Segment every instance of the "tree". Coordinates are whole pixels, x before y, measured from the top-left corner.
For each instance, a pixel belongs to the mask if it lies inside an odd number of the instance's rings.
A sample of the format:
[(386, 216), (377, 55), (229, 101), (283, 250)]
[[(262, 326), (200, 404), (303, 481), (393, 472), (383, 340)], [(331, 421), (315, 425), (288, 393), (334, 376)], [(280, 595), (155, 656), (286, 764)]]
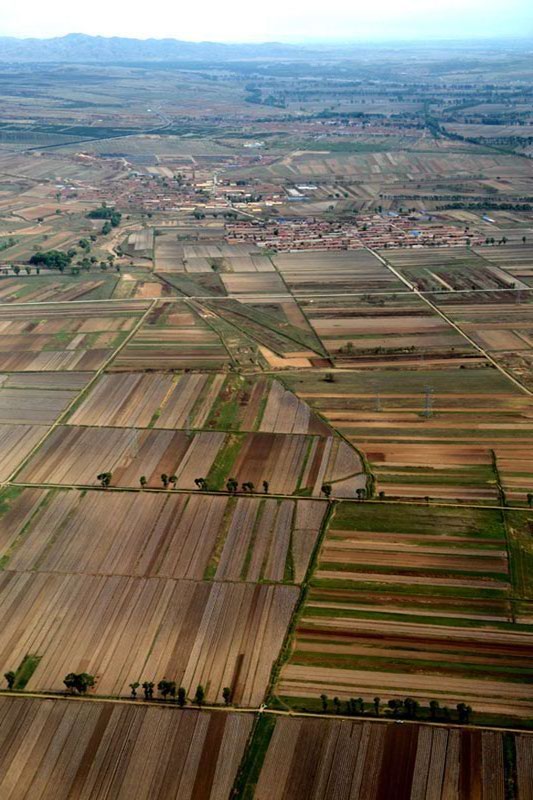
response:
[(182, 709), (186, 704), (186, 692), (184, 687), (179, 687), (177, 693), (177, 700), (178, 704)]
[(238, 481), (234, 478), (229, 478), (226, 484), (227, 491), (235, 495), (238, 489)]
[(320, 698), (322, 706), (322, 710), (323, 712), (327, 712), (328, 708), (328, 699), (327, 695), (321, 693)]
[(13, 265), (12, 268), (14, 273), (18, 276), (20, 272), (20, 267), (17, 265)]
[(390, 699), (387, 704), (393, 717), (399, 717), (403, 708), (403, 702), (398, 699)]
[(365, 488), (360, 487), (356, 489), (356, 493), (358, 500), (362, 500), (365, 498), (366, 492)]
[(525, 235), (522, 238), (522, 243), (525, 244), (526, 244), (527, 238)]
[(154, 682), (148, 681), (144, 681), (142, 685), (142, 686), (144, 692), (145, 700), (149, 700), (152, 699), (153, 695), (154, 686)]
[(532, 492), (528, 492), (530, 493), (527, 493), (527, 500), (529, 507), (532, 507), (533, 505), (533, 494)]
[(141, 476), (139, 480), (141, 488), (142, 489), (144, 489), (147, 484), (147, 479), (145, 475)]
[(199, 707), (203, 704), (205, 697), (205, 693), (204, 688), (200, 685), (198, 685), (196, 691), (194, 699), (194, 701)]
[(404, 706), (406, 714), (409, 719), (414, 719), (416, 716), (419, 707), (419, 703), (411, 697), (407, 697), (404, 701)]
[(385, 493), (384, 491), (380, 491), (378, 495), (378, 496), (380, 500), (384, 500), (385, 498)]
[(80, 694), (85, 694), (88, 688), (92, 687), (95, 683), (95, 677), (89, 674), (84, 672), (82, 673), (69, 673), (64, 679), (65, 686), (73, 692), (77, 692)]
[(65, 253), (57, 250), (41, 251), (32, 255), (29, 260), (29, 265), (40, 266), (44, 266), (50, 269), (58, 269), (61, 273), (68, 266), (76, 254), (76, 249), (71, 249)]
[(157, 688), (160, 693), (165, 700), (169, 695), (174, 698), (176, 694), (176, 685), (174, 681), (168, 681), (164, 679), (159, 682)]
[(436, 720), (437, 718), (438, 712), (440, 708), (439, 703), (437, 700), (431, 700), (429, 704), (430, 712), (430, 716), (432, 720)]
[(373, 701), (374, 711), (375, 714), (378, 718), (380, 711), (380, 703), (381, 701), (379, 697), (374, 697)]
[(242, 487), (243, 491), (253, 492), (255, 488), (254, 483), (250, 481), (242, 483)]
[(459, 718), (459, 722), (463, 724), (468, 724), (470, 719), (470, 715), (472, 711), (472, 708), (464, 703), (461, 702), (456, 706)]
[(263, 490), (265, 494), (269, 492), (269, 481), (265, 480), (264, 479), (262, 483), (263, 489)]
[(230, 688), (228, 687), (224, 687), (222, 692), (222, 696), (224, 700), (225, 705), (228, 706), (230, 705), (232, 697), (232, 693)]
[(326, 483), (322, 485), (321, 490), (325, 497), (329, 499), (331, 495), (332, 489), (332, 488), (331, 484), (327, 483)]
[(177, 477), (176, 475), (173, 475), (169, 476), (169, 483), (172, 484), (173, 489), (177, 488), (176, 487), (177, 481)]
[(9, 691), (13, 689), (16, 677), (16, 676), (15, 672), (11, 671), (9, 671), (4, 674), (4, 677), (7, 683)]
[(100, 481), (102, 487), (104, 488), (108, 488), (111, 482), (112, 477), (112, 473), (110, 472), (102, 472), (104, 473), (100, 473), (97, 477), (97, 480)]
[(333, 703), (335, 707), (335, 713), (340, 714), (341, 708), (341, 702), (339, 698), (338, 697), (334, 697), (333, 699)]
[(336, 382), (335, 381), (335, 377), (333, 373), (332, 372), (328, 372), (325, 374), (324, 381), (330, 383)]
[(206, 490), (207, 488), (207, 482), (205, 478), (201, 477), (199, 477), (194, 480), (194, 481), (196, 485), (199, 490)]
[(140, 684), (139, 682), (134, 682), (129, 684), (129, 686), (131, 690), (131, 695), (134, 700), (137, 696), (137, 689), (139, 688)]
[(165, 473), (164, 472), (161, 476), (161, 480), (165, 489), (167, 489), (169, 484), (169, 478), (167, 474)]

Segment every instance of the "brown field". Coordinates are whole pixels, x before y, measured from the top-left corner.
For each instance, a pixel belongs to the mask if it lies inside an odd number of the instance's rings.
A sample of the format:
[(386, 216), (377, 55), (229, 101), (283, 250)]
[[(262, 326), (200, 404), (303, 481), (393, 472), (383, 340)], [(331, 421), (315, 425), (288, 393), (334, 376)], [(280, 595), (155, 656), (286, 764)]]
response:
[(345, 442), (335, 437), (310, 437), (299, 434), (290, 435), (280, 434), (254, 433), (247, 435), (230, 471), (239, 482), (250, 481), (259, 487), (264, 479), (270, 481), (270, 491), (290, 494), (295, 492), (304, 490), (314, 497), (320, 496), (323, 482), (332, 482), (334, 495), (342, 497), (355, 497), (356, 489), (366, 487), (366, 477), (361, 459), (357, 452)]
[(13, 423), (41, 425), (52, 423), (76, 396), (77, 391), (54, 389), (30, 389), (8, 388), (0, 387), (0, 424)]
[[(285, 500), (220, 497), (202, 494), (118, 493), (66, 491), (49, 493), (41, 489), (24, 489), (11, 503), (0, 520), (0, 554), (9, 556), (9, 570), (185, 579), (195, 579), (301, 582), (305, 576), (326, 509), (326, 503), (309, 500)], [(10, 549), (22, 529), (25, 529), (23, 546)]]
[(104, 375), (84, 402), (78, 407), (69, 420), (70, 424), (97, 426), (173, 428), (221, 428), (236, 430), (257, 430), (273, 433), (293, 433), (329, 435), (329, 429), (306, 405), (277, 381), (264, 378), (255, 379), (219, 374), (212, 375), (199, 373), (185, 375), (128, 373)]
[(107, 428), (90, 428), (59, 426), (50, 436), (20, 477), (28, 482), (70, 485), (93, 485), (99, 472), (110, 470), (113, 474), (113, 484), (120, 486), (138, 486), (140, 476), (145, 474), (149, 486), (161, 486), (160, 474), (177, 475), (177, 489), (195, 489), (194, 478), (207, 475), (225, 439), (223, 433), (200, 432), (191, 437), (184, 432)]
[(191, 710), (180, 712), (175, 709), (96, 702), (81, 704), (68, 701), (17, 697), (0, 697), (0, 739), (11, 744), (3, 748), (0, 760), (0, 794), (4, 800), (19, 800), (38, 797), (42, 800), (103, 800), (111, 797), (117, 800), (162, 800), (227, 800), (253, 723), (252, 715)]
[(161, 487), (161, 474), (176, 475), (178, 489), (196, 489), (195, 478), (205, 477), (210, 489), (224, 489), (228, 478), (235, 477), (240, 483), (251, 481), (260, 492), (263, 480), (270, 481), (270, 492), (288, 494), (303, 492), (314, 497), (320, 497), (322, 484), (326, 481), (333, 482), (333, 493), (341, 497), (354, 497), (357, 488), (366, 486), (366, 477), (360, 455), (343, 440), (332, 436), (326, 437), (264, 433), (228, 434), (221, 432), (115, 428), (58, 426), (21, 473), (20, 480), (31, 483), (87, 486), (97, 484), (97, 475), (103, 471), (113, 472), (112, 486), (138, 487), (140, 477), (145, 476), (149, 487)]
[[(374, 724), (359, 720), (277, 719), (254, 794), (255, 800), (349, 800), (355, 798), (370, 800), (488, 800), (503, 800), (506, 796), (506, 753), (503, 733), (490, 731), (457, 730), (419, 725)], [(518, 754), (516, 800), (531, 800), (531, 761), (533, 750), (533, 736), (525, 734), (513, 736)]]
[(185, 303), (161, 301), (152, 311), (141, 328), (113, 362), (112, 369), (119, 371), (126, 371), (142, 369), (185, 369), (190, 368), (219, 369), (231, 361), (230, 357), (219, 336), (206, 322), (207, 314), (203, 318)]
[(214, 583), (152, 578), (23, 572), (5, 572), (0, 575), (0, 605), (4, 622), (0, 636), (0, 664), (3, 672), (17, 668), (27, 654), (39, 656), (40, 660), (26, 688), (30, 689), (61, 691), (66, 673), (86, 671), (97, 677), (96, 692), (106, 695), (128, 695), (131, 681), (169, 679), (193, 693), (199, 683), (205, 687), (207, 702), (221, 702), (222, 687), (230, 686), (236, 705), (257, 707), (264, 697), (273, 663), (277, 657), (298, 596), (298, 587), (236, 583)]
[[(404, 290), (403, 285), (377, 258), (365, 249), (348, 252), (305, 252), (277, 254), (273, 259), (274, 263), (292, 292), (300, 299), (320, 294), (325, 291), (342, 293), (357, 292), (378, 292), (386, 290)], [(327, 287), (325, 283), (325, 275), (327, 275)]]
[(21, 303), (78, 300), (86, 297), (105, 284), (103, 280), (79, 281), (77, 283), (43, 280), (33, 275), (30, 279), (10, 278), (3, 278), (0, 282), (0, 304), (14, 302)]
[(379, 366), (381, 362), (418, 364), (423, 357), (426, 363), (443, 360), (476, 359), (480, 356), (472, 345), (418, 297), (405, 291), (395, 294), (379, 294), (321, 298), (301, 302), (311, 325), (326, 349), (340, 366)]
[(444, 312), (479, 345), (514, 376), (518, 381), (531, 390), (533, 386), (531, 365), (533, 361), (533, 303), (527, 290), (524, 294), (516, 292), (510, 293), (500, 293), (495, 296), (485, 297), (466, 292), (456, 296), (434, 297)]
[(11, 474), (26, 457), (44, 435), (46, 431), (46, 427), (37, 425), (19, 425), (11, 424), (9, 425), (0, 425), (0, 480), (6, 480)]
[(140, 314), (146, 309), (146, 305), (121, 303), (117, 306), (107, 302), (102, 309), (90, 303), (78, 303), (75, 312), (66, 309), (62, 304), (43, 304), (37, 312), (34, 307), (21, 305), (0, 311), (0, 371), (46, 371), (65, 370), (92, 371), (100, 368), (135, 324)]
[(412, 284), (422, 291), (450, 292), (476, 290), (498, 290), (512, 288), (516, 283), (515, 277), (486, 256), (495, 250), (491, 248), (455, 248), (422, 248), (407, 250), (391, 249), (381, 251), (381, 255), (391, 264)]
[[(449, 363), (439, 369), (429, 366), (425, 360), (419, 362), (419, 368), (371, 369), (365, 372), (337, 371), (334, 383), (329, 386), (315, 376), (294, 373), (284, 376), (284, 382), (303, 400), (319, 413), (349, 441), (366, 455), (376, 479), (376, 490), (392, 497), (428, 497), (494, 502), (498, 497), (496, 462), (505, 489), (511, 492), (510, 497), (524, 502), (533, 465), (528, 455), (528, 443), (531, 439), (533, 428), (531, 399), (494, 369), (456, 369)], [(431, 408), (427, 412), (428, 395)]]

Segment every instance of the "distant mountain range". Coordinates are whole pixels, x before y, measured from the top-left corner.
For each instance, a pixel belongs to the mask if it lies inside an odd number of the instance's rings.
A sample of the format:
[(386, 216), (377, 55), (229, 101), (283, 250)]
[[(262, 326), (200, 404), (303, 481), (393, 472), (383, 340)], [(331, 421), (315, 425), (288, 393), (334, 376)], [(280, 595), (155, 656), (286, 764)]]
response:
[(276, 43), (246, 44), (226, 44), (210, 42), (194, 42), (171, 39), (150, 39), (142, 40), (130, 38), (93, 36), (73, 33), (60, 37), (45, 39), (32, 38), (22, 39), (11, 37), (0, 37), (0, 61), (9, 62), (17, 61), (32, 62), (126, 62), (192, 60), (209, 61), (252, 59), (294, 58), (310, 52), (304, 48)]

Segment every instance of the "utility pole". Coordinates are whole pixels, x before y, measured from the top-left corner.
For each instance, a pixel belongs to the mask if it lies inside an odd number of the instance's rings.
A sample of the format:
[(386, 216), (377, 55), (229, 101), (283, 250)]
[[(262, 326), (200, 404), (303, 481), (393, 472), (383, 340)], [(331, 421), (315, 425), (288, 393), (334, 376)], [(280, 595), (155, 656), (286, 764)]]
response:
[(425, 388), (425, 398), (424, 415), (428, 420), (433, 414), (433, 390), (431, 386), (427, 385)]

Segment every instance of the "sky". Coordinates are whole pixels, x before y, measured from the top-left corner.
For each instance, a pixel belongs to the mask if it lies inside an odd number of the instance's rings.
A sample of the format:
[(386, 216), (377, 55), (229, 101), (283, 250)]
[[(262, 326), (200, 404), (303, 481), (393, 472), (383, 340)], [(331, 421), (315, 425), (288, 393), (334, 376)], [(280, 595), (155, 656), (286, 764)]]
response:
[(434, 39), (509, 36), (533, 36), (533, 0), (382, 0), (373, 3), (365, 0), (269, 0), (260, 3), (249, 0), (203, 0), (199, 2), (168, 0), (152, 0), (148, 3), (128, 0), (91, 0), (90, 4), (69, 0), (26, 0), (19, 2), (0, 1), (0, 35), (47, 38), (74, 32), (108, 36), (122, 36), (140, 38), (174, 38), (195, 41), (217, 41), (240, 42), (275, 41), (295, 42), (329, 40)]

